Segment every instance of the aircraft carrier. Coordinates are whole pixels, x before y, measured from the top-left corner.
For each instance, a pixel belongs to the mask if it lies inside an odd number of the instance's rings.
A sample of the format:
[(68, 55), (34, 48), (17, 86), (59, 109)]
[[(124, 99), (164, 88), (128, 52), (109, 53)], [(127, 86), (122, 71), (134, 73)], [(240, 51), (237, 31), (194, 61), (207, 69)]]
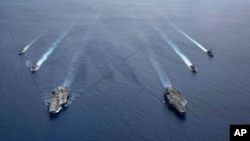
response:
[(180, 91), (173, 87), (169, 87), (165, 90), (164, 95), (164, 97), (167, 102), (172, 106), (182, 115), (184, 115), (186, 113), (186, 109), (185, 106), (187, 105), (187, 101), (183, 96)]
[(65, 86), (59, 86), (53, 89), (51, 97), (49, 99), (48, 103), (48, 107), (49, 113), (54, 114), (55, 114), (61, 111), (63, 108), (68, 106), (69, 102), (69, 88)]

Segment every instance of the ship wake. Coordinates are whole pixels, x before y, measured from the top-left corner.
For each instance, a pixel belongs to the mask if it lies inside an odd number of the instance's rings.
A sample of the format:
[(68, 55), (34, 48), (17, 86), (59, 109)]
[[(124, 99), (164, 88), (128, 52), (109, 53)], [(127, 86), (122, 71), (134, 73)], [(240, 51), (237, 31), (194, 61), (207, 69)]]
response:
[(209, 51), (199, 43), (192, 38), (179, 28), (175, 25), (171, 23), (169, 24), (173, 27), (180, 33), (190, 41), (200, 48), (202, 50), (205, 52)]
[(189, 68), (192, 64), (191, 62), (184, 53), (181, 52), (177, 45), (172, 42), (172, 40), (171, 40), (162, 32), (160, 32), (160, 34), (165, 41), (170, 45), (178, 56), (180, 56), (180, 57)]
[(51, 45), (47, 50), (42, 56), (38, 62), (37, 61), (36, 65), (41, 66), (48, 58), (54, 51), (58, 46), (59, 43), (64, 39), (68, 32), (69, 31), (65, 32), (56, 40), (56, 41), (51, 44)]
[(28, 60), (25, 62), (26, 66), (27, 67), (32, 67), (32, 61), (30, 60)]
[(69, 87), (70, 88), (75, 79), (81, 65), (79, 65), (79, 63), (77, 61), (79, 57), (79, 52), (75, 54), (71, 62), (69, 71), (68, 72), (66, 76), (62, 85), (65, 86)]
[(151, 65), (154, 71), (161, 83), (164, 88), (171, 87), (171, 83), (169, 77), (164, 73), (163, 72), (161, 68), (160, 67), (159, 63), (156, 61), (151, 57), (149, 59), (151, 63)]
[(45, 32), (41, 34), (30, 42), (30, 43), (23, 48), (25, 51), (25, 52), (37, 41), (45, 34)]

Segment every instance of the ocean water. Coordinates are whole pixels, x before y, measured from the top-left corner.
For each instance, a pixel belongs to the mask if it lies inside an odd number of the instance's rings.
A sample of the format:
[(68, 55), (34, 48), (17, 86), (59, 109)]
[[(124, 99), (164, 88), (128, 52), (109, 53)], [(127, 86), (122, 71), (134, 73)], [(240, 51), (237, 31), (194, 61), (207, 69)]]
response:
[[(136, 0), (132, 1), (118, 0), (110, 0), (106, 1), (96, 0), (28, 0), (24, 1), (16, 0), (0, 0), (0, 141), (46, 141), (54, 140), (65, 141), (69, 140), (82, 141), (198, 141), (229, 141), (229, 124), (250, 124), (250, 86), (250, 49), (249, 45), (250, 33), (250, 1), (244, 0), (231, 1), (225, 0)], [(53, 118), (48, 114), (45, 103), (51, 93), (52, 87), (62, 85), (66, 81), (70, 87), (72, 104)], [(169, 84), (179, 89), (188, 101), (186, 117), (181, 118), (163, 102), (163, 93), (165, 84)], [(178, 31), (175, 26), (207, 49), (211, 48), (215, 54), (215, 58), (210, 58), (204, 51)], [(45, 53), (47, 56), (38, 72), (31, 74), (30, 67), (41, 59)], [(193, 75), (183, 59), (183, 55), (198, 67), (198, 73)], [(18, 49), (30, 45), (26, 53), (22, 55), (17, 54)], [(166, 40), (170, 40), (179, 49), (182, 54), (178, 54)], [(157, 68), (153, 66), (151, 62), (157, 62)], [(170, 81), (165, 83), (161, 80)]]

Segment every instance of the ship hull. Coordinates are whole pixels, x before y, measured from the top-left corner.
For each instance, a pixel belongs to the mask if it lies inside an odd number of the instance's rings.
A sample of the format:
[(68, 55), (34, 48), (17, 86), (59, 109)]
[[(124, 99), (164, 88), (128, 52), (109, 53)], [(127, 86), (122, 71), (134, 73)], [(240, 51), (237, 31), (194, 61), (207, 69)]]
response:
[(66, 108), (69, 104), (69, 91), (68, 87), (63, 86), (59, 86), (57, 87), (53, 90), (50, 99), (49, 97), (48, 110), (50, 114), (58, 114), (62, 109)]
[(181, 115), (185, 115), (186, 111), (186, 110), (185, 106), (187, 105), (187, 101), (186, 100), (182, 95), (180, 91), (175, 88), (171, 87), (169, 87), (165, 90), (164, 97), (166, 102), (167, 100), (167, 104), (177, 112)]

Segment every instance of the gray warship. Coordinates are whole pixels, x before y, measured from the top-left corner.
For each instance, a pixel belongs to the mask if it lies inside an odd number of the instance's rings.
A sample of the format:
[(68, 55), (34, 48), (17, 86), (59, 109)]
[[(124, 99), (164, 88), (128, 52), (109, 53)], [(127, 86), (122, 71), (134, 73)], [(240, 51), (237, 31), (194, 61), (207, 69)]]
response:
[(210, 57), (214, 57), (214, 55), (212, 51), (212, 49), (209, 49), (207, 52), (207, 53)]
[(55, 88), (54, 88), (48, 102), (48, 107), (49, 113), (54, 114), (58, 113), (59, 112), (64, 108), (68, 106), (69, 102), (69, 88), (65, 86), (59, 86)]
[(197, 67), (193, 64), (192, 63), (189, 67), (193, 73), (197, 73)]
[(38, 70), (41, 66), (36, 64), (36, 66), (35, 64), (32, 68), (31, 66), (31, 72), (33, 73), (37, 71), (38, 71)]
[(164, 93), (164, 97), (165, 99), (168, 103), (169, 104), (175, 108), (181, 115), (184, 115), (186, 113), (186, 109), (185, 106), (187, 105), (187, 101), (183, 96), (180, 91), (173, 87), (170, 87), (166, 88), (166, 89)]
[(18, 53), (19, 55), (24, 54), (27, 50), (27, 48), (20, 48), (18, 51)]

